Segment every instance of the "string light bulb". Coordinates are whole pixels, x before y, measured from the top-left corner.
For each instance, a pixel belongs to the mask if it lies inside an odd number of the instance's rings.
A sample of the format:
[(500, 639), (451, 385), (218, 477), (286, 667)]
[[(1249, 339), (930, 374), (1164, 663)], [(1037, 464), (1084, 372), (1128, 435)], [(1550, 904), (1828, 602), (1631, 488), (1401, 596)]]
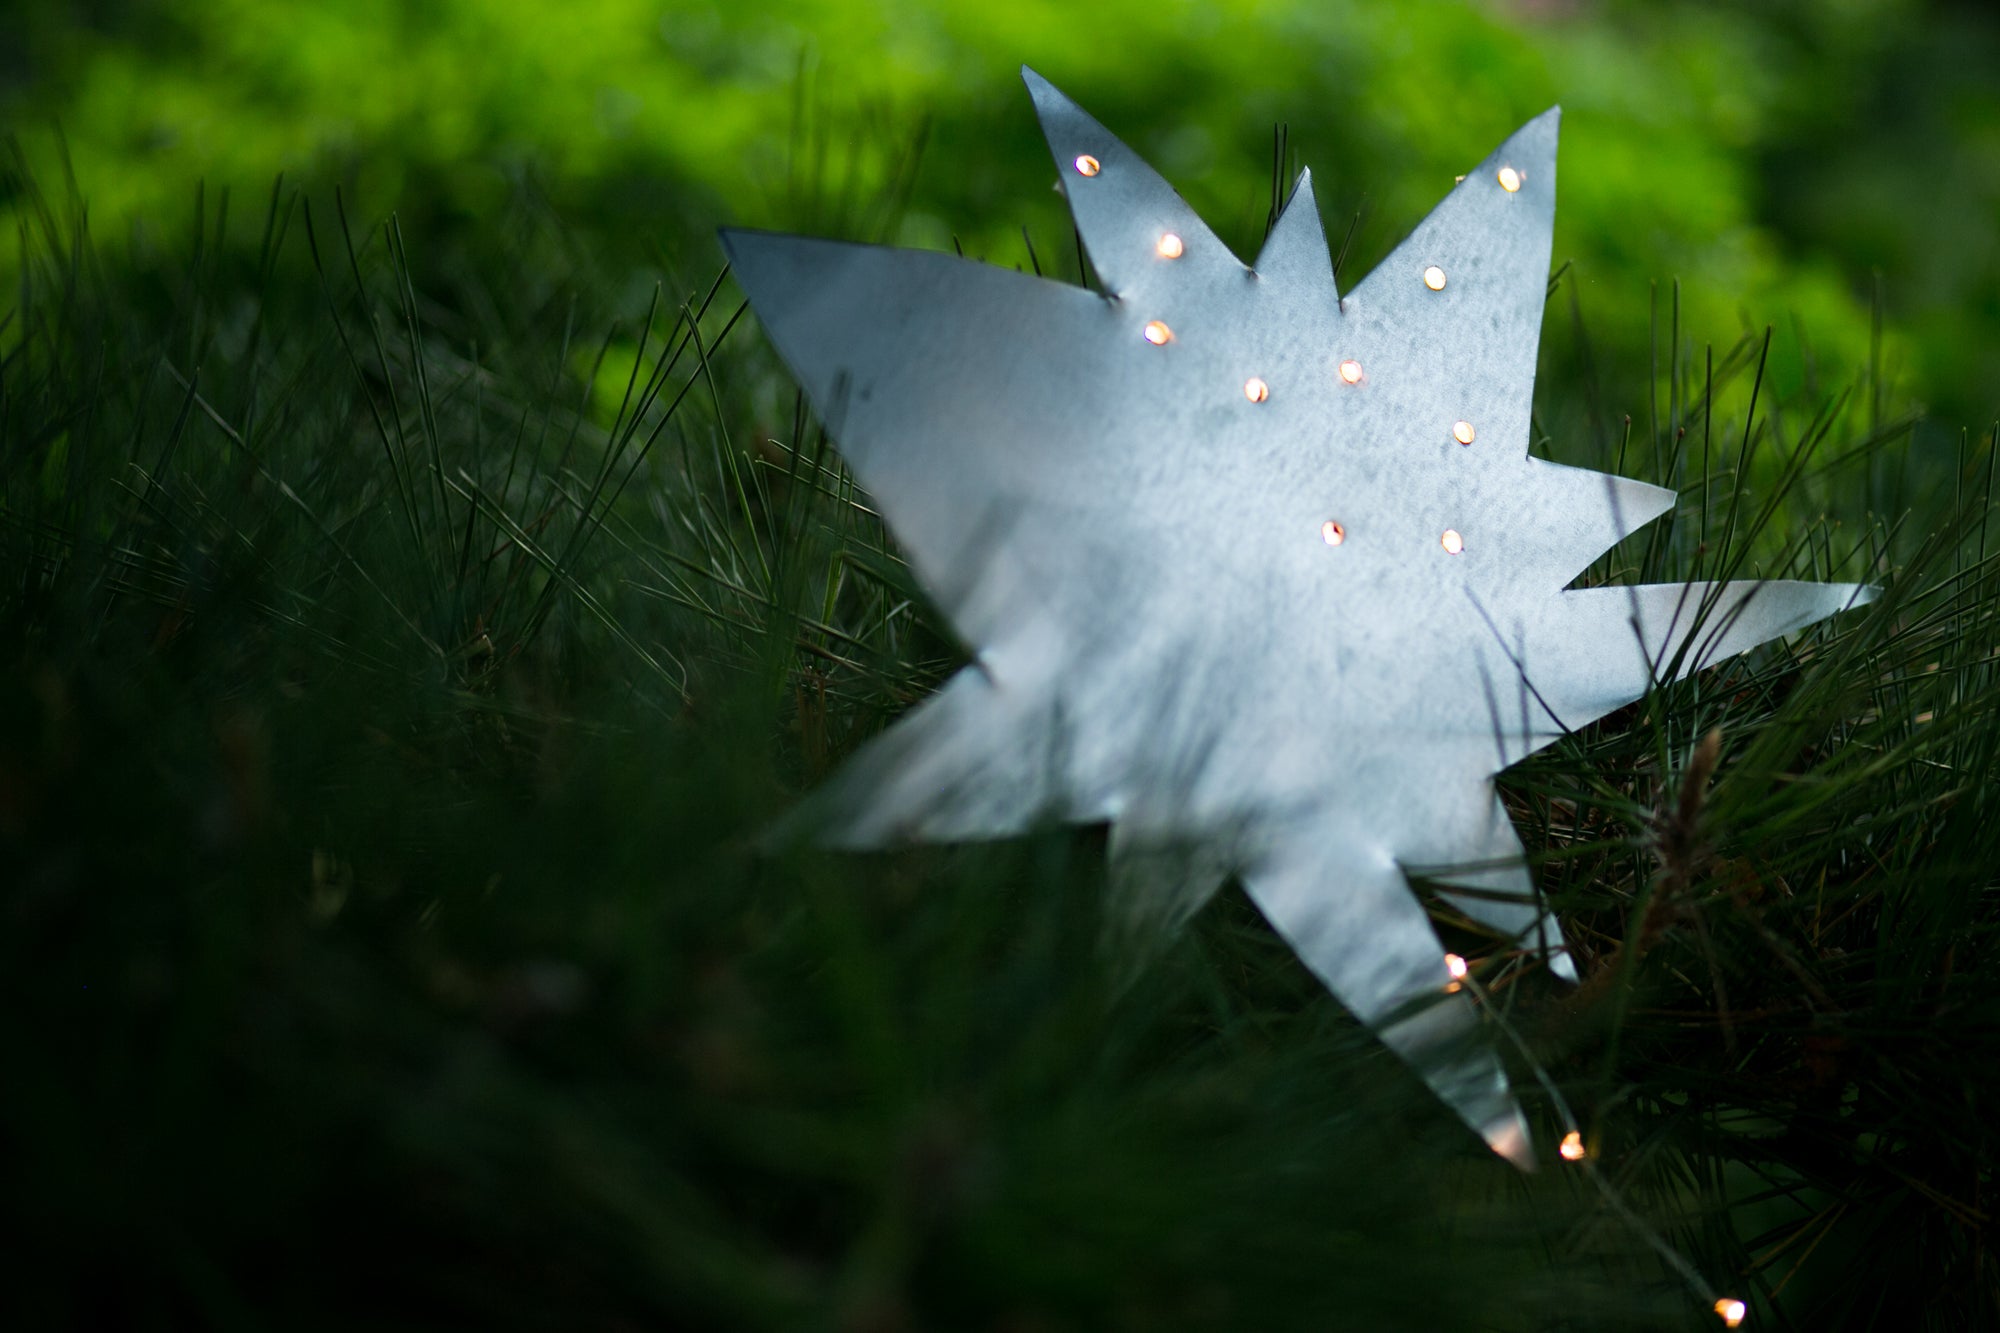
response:
[(1464, 542), (1462, 536), (1455, 529), (1446, 529), (1441, 536), (1441, 546), (1448, 554), (1456, 556), (1462, 553), (1464, 549)]
[(1359, 362), (1351, 359), (1340, 361), (1338, 368), (1338, 374), (1343, 381), (1351, 385), (1359, 383), (1363, 376), (1362, 368)]
[(1185, 248), (1181, 236), (1168, 231), (1160, 237), (1156, 246), (1157, 253), (1163, 258), (1171, 260), (1181, 258)]
[(1469, 965), (1463, 957), (1453, 953), (1445, 953), (1444, 960), (1447, 972), (1450, 978), (1444, 988), (1446, 994), (1455, 993), (1462, 989), (1464, 978), (1469, 974)]
[(1565, 1135), (1558, 1148), (1559, 1155), (1566, 1161), (1576, 1162), (1584, 1159), (1588, 1154), (1579, 1131), (1571, 1130)]
[(1432, 291), (1442, 291), (1447, 283), (1446, 275), (1443, 269), (1435, 264), (1424, 268), (1422, 276), (1425, 286)]
[(1452, 430), (1453, 437), (1460, 445), (1470, 446), (1476, 438), (1476, 433), (1472, 424), (1465, 420), (1460, 420), (1454, 423)]
[(1267, 400), (1269, 396), (1269, 387), (1266, 381), (1260, 377), (1253, 376), (1246, 381), (1244, 387), (1244, 393), (1247, 400), (1253, 403), (1261, 403)]
[(1100, 161), (1090, 154), (1083, 154), (1076, 157), (1073, 164), (1075, 170), (1084, 177), (1093, 177), (1100, 173), (1101, 167)]
[(1143, 337), (1150, 343), (1156, 346), (1162, 346), (1173, 340), (1173, 334), (1168, 325), (1158, 320), (1148, 321), (1144, 328)]
[(1721, 1318), (1726, 1328), (1735, 1329), (1742, 1323), (1747, 1314), (1747, 1306), (1741, 1299), (1726, 1297), (1716, 1301), (1713, 1308), (1715, 1313)]
[(1523, 178), (1517, 170), (1510, 166), (1502, 166), (1497, 173), (1497, 179), (1502, 188), (1509, 193), (1516, 193), (1521, 187)]
[(1321, 531), (1322, 540), (1330, 547), (1337, 547), (1345, 541), (1345, 530), (1343, 525), (1336, 521), (1329, 519), (1322, 524)]

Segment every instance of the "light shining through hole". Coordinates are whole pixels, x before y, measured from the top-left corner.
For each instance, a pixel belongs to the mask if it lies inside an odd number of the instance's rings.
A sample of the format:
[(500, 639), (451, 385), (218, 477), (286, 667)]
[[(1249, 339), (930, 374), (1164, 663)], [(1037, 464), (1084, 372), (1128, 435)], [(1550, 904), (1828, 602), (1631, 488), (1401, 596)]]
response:
[(1337, 372), (1343, 381), (1349, 384), (1357, 384), (1362, 379), (1363, 373), (1360, 362), (1351, 359), (1340, 361)]
[(1253, 403), (1261, 403), (1267, 400), (1269, 393), (1269, 387), (1265, 380), (1259, 377), (1252, 377), (1245, 382), (1244, 393), (1247, 400)]
[(1715, 1312), (1722, 1320), (1725, 1327), (1733, 1329), (1739, 1326), (1747, 1315), (1747, 1306), (1742, 1300), (1734, 1298), (1718, 1299), (1713, 1307)]
[(1176, 234), (1169, 232), (1162, 235), (1157, 243), (1157, 253), (1162, 257), (1170, 260), (1177, 259), (1184, 254), (1184, 244), (1181, 238)]
[(1520, 189), (1523, 177), (1512, 166), (1503, 166), (1497, 173), (1498, 182), (1504, 190), (1510, 193), (1516, 192)]
[(1451, 980), (1443, 987), (1446, 994), (1458, 993), (1463, 987), (1463, 982), (1469, 971), (1468, 965), (1464, 957), (1448, 952), (1444, 957), (1447, 972)]
[(1433, 291), (1441, 291), (1446, 285), (1446, 276), (1444, 270), (1435, 264), (1424, 269), (1422, 277), (1426, 287)]
[(1461, 419), (1455, 423), (1452, 429), (1453, 438), (1461, 445), (1469, 446), (1474, 442), (1476, 435), (1474, 428), (1470, 422)]
[(1162, 321), (1154, 320), (1146, 324), (1143, 335), (1148, 342), (1157, 346), (1165, 345), (1174, 338), (1171, 329)]
[(1440, 540), (1443, 548), (1447, 553), (1456, 556), (1464, 551), (1464, 543), (1462, 537), (1456, 530), (1448, 529), (1443, 532)]
[(1081, 175), (1085, 177), (1095, 177), (1102, 168), (1097, 158), (1088, 154), (1078, 155), (1074, 162), (1074, 168)]
[(1324, 541), (1329, 547), (1336, 547), (1342, 544), (1345, 539), (1345, 530), (1342, 524), (1333, 520), (1328, 520), (1322, 525), (1321, 534)]
[(1568, 1161), (1574, 1162), (1583, 1160), (1587, 1153), (1579, 1131), (1572, 1130), (1567, 1133), (1561, 1142), (1558, 1150), (1561, 1157)]

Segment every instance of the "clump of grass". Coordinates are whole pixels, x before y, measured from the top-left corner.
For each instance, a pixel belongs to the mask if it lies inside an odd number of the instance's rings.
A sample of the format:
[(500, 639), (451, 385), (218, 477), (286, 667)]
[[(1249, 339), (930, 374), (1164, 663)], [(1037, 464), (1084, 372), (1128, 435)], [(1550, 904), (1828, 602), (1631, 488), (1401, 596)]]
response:
[(530, 224), (522, 275), (468, 269), (424, 287), (400, 226), (354, 227), (336, 201), (278, 188), (247, 245), (201, 206), (184, 255), (103, 255), (72, 200), (42, 201), (22, 245), (24, 286), (0, 333), (0, 865), (7, 866), (0, 962), (8, 1300), (27, 1325), (402, 1325), (924, 1328), (1707, 1326), (1675, 1265), (1806, 1327), (1963, 1326), (1996, 1308), (1986, 1248), (1994, 1082), (1992, 585), (1986, 536), (1992, 445), (1910, 462), (1907, 424), (1842, 401), (1777, 402), (1722, 420), (1763, 361), (1757, 338), (1696, 362), (1671, 326), (1660, 398), (1586, 461), (1681, 486), (1685, 501), (1591, 578), (1867, 577), (1886, 589), (1874, 608), (1657, 693), (1508, 774), (1515, 816), (1582, 955), (1585, 985), (1568, 995), (1466, 932), (1544, 1128), (1570, 1107), (1615, 1208), (1572, 1171), (1522, 1177), (1492, 1159), (1310, 979), (1237, 894), (1221, 896), (1132, 985), (1098, 950), (1103, 850), (1095, 830), (873, 857), (754, 854), (753, 838), (803, 788), (954, 666), (961, 652), (720, 277), (621, 302)]

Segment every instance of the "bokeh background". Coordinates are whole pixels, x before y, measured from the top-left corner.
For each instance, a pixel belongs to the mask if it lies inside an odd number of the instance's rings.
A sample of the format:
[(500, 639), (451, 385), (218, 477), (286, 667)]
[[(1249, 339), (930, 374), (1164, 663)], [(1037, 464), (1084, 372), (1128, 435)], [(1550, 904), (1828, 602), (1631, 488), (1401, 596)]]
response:
[[(11, 0), (0, 21), (0, 787), (0, 1327), (933, 1329), (1716, 1328), (1708, 1297), (1742, 1294), (1761, 1328), (1992, 1328), (2000, 1303), (1990, 1230), (2000, 1099), (2000, 786), (1989, 503), (2000, 392), (2000, 14), (1988, 0), (1214, 2), (498, 0)], [(745, 224), (934, 247), (1071, 274), (1074, 243), (1017, 69), (1030, 63), (1155, 162), (1241, 254), (1253, 254), (1282, 183), (1308, 164), (1349, 286), (1507, 133), (1554, 102), (1565, 107), (1553, 297), (1542, 347), (1538, 450), (1681, 487), (1682, 506), (1588, 576), (1668, 580), (1727, 569), (1882, 582), (1875, 609), (1673, 689), (1508, 772), (1502, 789), (1592, 984), (1560, 991), (1488, 938), (1455, 932), (1521, 1036), (1516, 1084), (1551, 1144), (1565, 1096), (1603, 1174), (1502, 1167), (1330, 999), (1238, 893), (1222, 893), (1131, 987), (1104, 953), (1102, 829), (878, 857), (754, 854), (773, 816), (964, 659), (724, 283), (715, 226)]]
[(0, 106), (44, 174), (58, 160), (57, 125), (100, 241), (185, 228), (197, 179), (254, 213), (278, 172), (299, 185), (343, 184), (358, 219), (398, 212), (424, 263), (449, 263), (455, 247), (504, 266), (508, 208), (527, 191), (546, 203), (605, 269), (644, 290), (665, 270), (690, 284), (721, 261), (710, 232), (721, 221), (946, 247), (1008, 263), (1025, 261), (1024, 226), (1044, 258), (1072, 250), (1049, 167), (1014, 71), (1031, 63), (1149, 156), (1241, 253), (1253, 253), (1268, 211), (1275, 126), (1287, 126), (1290, 162), (1312, 166), (1331, 234), (1355, 224), (1345, 267), (1351, 278), (1383, 255), (1464, 169), (1519, 123), (1553, 103), (1566, 109), (1555, 258), (1572, 262), (1596, 371), (1613, 391), (1635, 394), (1647, 371), (1649, 284), (1682, 281), (1685, 331), (1717, 346), (1775, 324), (1771, 371), (1780, 390), (1841, 381), (1871, 364), (1874, 307), (1883, 311), (1882, 373), (1951, 430), (1984, 425), (2000, 399), (2000, 18), (1986, 0), (1774, 0), (1757, 6), (1652, 0), (1116, 0), (978, 5), (830, 0), (602, 0), (554, 6), (507, 0), (18, 3), (0, 45)]

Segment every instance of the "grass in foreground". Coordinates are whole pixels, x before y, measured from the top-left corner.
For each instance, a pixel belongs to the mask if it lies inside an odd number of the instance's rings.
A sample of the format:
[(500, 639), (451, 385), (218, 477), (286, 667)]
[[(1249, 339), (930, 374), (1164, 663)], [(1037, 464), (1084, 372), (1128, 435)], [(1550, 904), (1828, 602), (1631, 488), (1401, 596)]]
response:
[(998, 846), (760, 859), (750, 842), (786, 802), (955, 664), (958, 652), (722, 282), (617, 310), (529, 217), (519, 271), (418, 288), (396, 226), (367, 230), (278, 190), (253, 244), (231, 243), (211, 211), (184, 257), (99, 256), (57, 207), (25, 241), (29, 281), (0, 332), (0, 864), (8, 867), (0, 948), (9, 1294), (25, 1325), (789, 1328), (1714, 1327), (1657, 1242), (1778, 1328), (1963, 1327), (2000, 1314), (1986, 1248), (2000, 1028), (1995, 981), (1990, 442), (1940, 466), (1903, 457), (1904, 432), (1863, 405), (1764, 402), (1750, 430), (1705, 410), (1758, 372), (1754, 343), (1699, 363), (1667, 336), (1658, 394), (1623, 438), (1556, 455), (1680, 485), (1684, 506), (1592, 574), (1608, 580), (1785, 573), (1882, 581), (1875, 608), (1653, 696), (1507, 775), (1520, 828), (1585, 957), (1575, 993), (1468, 933), (1454, 934), (1519, 1044), (1517, 1081), (1545, 1130), (1572, 1109), (1605, 1189), (1575, 1169), (1522, 1177), (1490, 1157), (1305, 974), (1237, 893), (1225, 894), (1128, 990), (1100, 952), (1101, 833), (1055, 829)]

